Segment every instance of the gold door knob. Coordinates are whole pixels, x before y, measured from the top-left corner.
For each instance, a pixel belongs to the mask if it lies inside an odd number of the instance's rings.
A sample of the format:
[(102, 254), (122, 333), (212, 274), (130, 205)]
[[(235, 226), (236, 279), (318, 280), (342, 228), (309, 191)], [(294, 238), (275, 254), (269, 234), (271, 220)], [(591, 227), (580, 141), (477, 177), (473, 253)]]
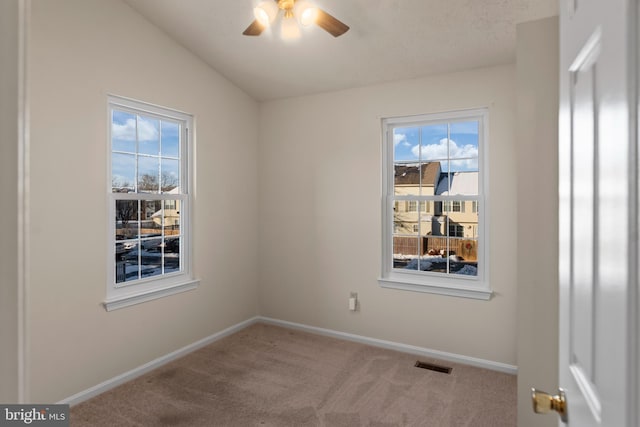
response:
[(532, 397), (533, 409), (535, 413), (547, 413), (554, 411), (560, 415), (562, 422), (567, 423), (568, 419), (566, 399), (565, 391), (560, 388), (557, 395), (553, 396), (545, 392), (539, 391), (532, 387)]

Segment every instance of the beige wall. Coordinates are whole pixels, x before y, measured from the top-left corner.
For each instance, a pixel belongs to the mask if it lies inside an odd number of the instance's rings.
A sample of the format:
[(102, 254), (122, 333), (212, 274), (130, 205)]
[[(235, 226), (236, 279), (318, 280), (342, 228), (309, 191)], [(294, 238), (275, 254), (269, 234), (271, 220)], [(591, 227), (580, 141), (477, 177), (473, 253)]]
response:
[[(516, 211), (515, 66), (505, 65), (496, 67), (263, 103), (260, 108), (259, 175), (260, 282), (259, 287), (261, 313), (265, 316), (516, 365)], [(495, 293), (490, 302), (381, 288), (377, 281), (380, 271), (381, 233), (381, 117), (411, 115), (480, 107), (489, 107), (491, 227), (491, 285)], [(348, 312), (349, 291), (358, 292), (361, 305), (359, 313)]]
[[(258, 104), (180, 46), (122, 2), (101, 0), (32, 1), (31, 34), (31, 170), (30, 288), (29, 297), (30, 327), (29, 341), (30, 401), (55, 402), (258, 314), (257, 299), (256, 243)], [(199, 289), (107, 313), (101, 305), (105, 297), (107, 244), (106, 213), (107, 95), (111, 93), (194, 113), (196, 120), (194, 230), (194, 272), (201, 281)]]
[(558, 79), (559, 71), (558, 54), (558, 19), (556, 17), (517, 25), (517, 81), (518, 99), (517, 103), (518, 179), (518, 293), (518, 427), (558, 426), (558, 420), (556, 415), (536, 415), (531, 411), (530, 388), (534, 387), (550, 392), (556, 392), (558, 385), (558, 148)]
[(0, 257), (0, 402), (18, 402), (18, 260), (17, 256), (18, 236), (18, 167), (18, 100), (19, 0), (2, 0), (0, 4), (0, 216), (1, 220)]

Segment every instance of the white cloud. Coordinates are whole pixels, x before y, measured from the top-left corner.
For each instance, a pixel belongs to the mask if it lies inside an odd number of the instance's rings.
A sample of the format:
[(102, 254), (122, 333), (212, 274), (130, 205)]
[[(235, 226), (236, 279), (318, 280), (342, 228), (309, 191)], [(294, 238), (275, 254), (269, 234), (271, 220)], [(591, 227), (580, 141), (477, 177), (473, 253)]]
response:
[(408, 147), (412, 145), (407, 141), (407, 138), (406, 134), (400, 133), (394, 133), (394, 147), (401, 143), (403, 144), (401, 145)]
[[(445, 160), (448, 158), (470, 158), (463, 160), (451, 160), (452, 169), (462, 169), (473, 170), (478, 168), (478, 148), (470, 144), (459, 146), (455, 141), (444, 138), (436, 144), (422, 145), (422, 158), (426, 160), (434, 159)], [(411, 150), (412, 153), (417, 159), (420, 155), (420, 145), (414, 145)], [(443, 162), (443, 167), (446, 166), (446, 162)], [(447, 144), (448, 140), (450, 143), (448, 148)]]
[[(117, 140), (134, 141), (136, 140), (136, 120), (130, 117), (124, 124), (112, 123), (112, 137)], [(140, 141), (153, 141), (158, 139), (158, 129), (154, 123), (143, 119), (138, 121), (138, 133)]]

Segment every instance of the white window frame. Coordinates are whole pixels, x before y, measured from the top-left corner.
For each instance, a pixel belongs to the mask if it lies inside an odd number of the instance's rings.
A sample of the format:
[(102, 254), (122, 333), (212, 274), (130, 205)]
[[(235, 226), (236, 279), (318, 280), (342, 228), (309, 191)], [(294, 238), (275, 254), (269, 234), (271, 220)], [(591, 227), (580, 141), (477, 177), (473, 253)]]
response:
[[(119, 96), (109, 95), (107, 99), (107, 189), (108, 218), (107, 235), (107, 281), (106, 298), (103, 304), (107, 312), (185, 291), (195, 289), (200, 282), (192, 276), (192, 248), (191, 227), (192, 217), (191, 212), (192, 198), (193, 116), (183, 112)], [(167, 119), (181, 123), (182, 131), (180, 149), (180, 176), (181, 190), (180, 194), (158, 193), (112, 193), (111, 155), (112, 151), (112, 110), (123, 111), (161, 119)], [(116, 241), (115, 202), (122, 199), (139, 200), (180, 200), (181, 231), (180, 246), (180, 271), (127, 282), (116, 283), (115, 271), (116, 267), (115, 255)]]
[[(380, 287), (486, 300), (491, 298), (492, 292), (489, 281), (489, 202), (488, 186), (489, 180), (488, 154), (489, 146), (489, 120), (487, 108), (472, 109), (412, 116), (382, 118), (381, 123), (382, 135), (382, 249)], [(394, 195), (394, 146), (393, 132), (394, 128), (469, 121), (479, 121), (478, 160), (478, 196), (440, 196), (435, 199), (442, 201), (478, 201), (478, 276), (468, 276), (399, 269), (393, 267), (393, 203), (399, 198)], [(398, 200), (422, 200), (421, 196), (403, 196)]]

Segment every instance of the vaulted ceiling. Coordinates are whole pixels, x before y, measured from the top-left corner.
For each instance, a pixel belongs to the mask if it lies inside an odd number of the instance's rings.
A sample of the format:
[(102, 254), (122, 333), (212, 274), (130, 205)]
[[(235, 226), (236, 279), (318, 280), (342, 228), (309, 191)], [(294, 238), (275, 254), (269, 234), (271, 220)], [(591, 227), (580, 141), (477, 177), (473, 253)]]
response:
[(257, 100), (269, 100), (362, 86), (389, 81), (416, 78), (431, 74), (509, 63), (515, 61), (516, 23), (557, 15), (558, 0), (312, 0), (317, 5), (351, 27), (347, 33), (336, 39), (315, 25), (303, 29), (301, 37), (293, 41), (281, 39), (276, 26), (257, 37), (242, 36), (242, 32), (254, 19), (252, 10), (258, 0), (124, 0), (131, 6), (212, 67)]

